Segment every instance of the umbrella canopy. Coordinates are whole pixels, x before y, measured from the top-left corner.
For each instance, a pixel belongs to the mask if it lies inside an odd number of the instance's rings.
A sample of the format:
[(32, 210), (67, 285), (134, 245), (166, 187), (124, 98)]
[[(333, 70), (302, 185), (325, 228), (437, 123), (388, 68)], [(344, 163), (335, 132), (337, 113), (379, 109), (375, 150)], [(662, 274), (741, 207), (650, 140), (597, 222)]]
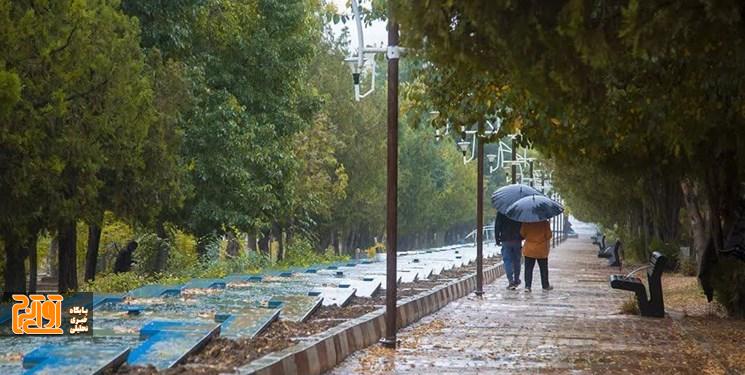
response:
[(527, 185), (519, 184), (512, 184), (499, 188), (492, 194), (491, 198), (493, 207), (502, 213), (506, 213), (508, 207), (520, 199), (528, 196), (537, 195), (542, 195), (537, 190)]
[(528, 223), (533, 222), (538, 222), (547, 220), (562, 213), (564, 209), (559, 203), (543, 195), (531, 195), (533, 196), (524, 197), (518, 200), (508, 207), (505, 213), (506, 216), (515, 221)]

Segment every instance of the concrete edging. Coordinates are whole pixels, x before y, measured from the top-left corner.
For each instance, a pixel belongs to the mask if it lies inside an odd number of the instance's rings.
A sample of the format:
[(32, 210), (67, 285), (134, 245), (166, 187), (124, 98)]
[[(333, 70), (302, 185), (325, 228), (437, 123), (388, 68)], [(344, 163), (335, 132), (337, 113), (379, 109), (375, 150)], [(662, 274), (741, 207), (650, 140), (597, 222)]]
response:
[[(385, 330), (385, 307), (356, 318), (349, 320), (320, 334), (309, 337), (297, 344), (280, 351), (269, 354), (237, 369), (238, 374), (275, 375), (312, 375), (321, 374), (333, 368), (354, 352), (376, 343), (383, 337)], [(474, 273), (420, 294), (398, 301), (397, 322), (400, 328), (407, 326), (430, 314), (435, 312), (452, 301), (464, 297), (476, 289), (476, 277)], [(484, 269), (484, 284), (491, 283), (504, 274), (503, 262)]]

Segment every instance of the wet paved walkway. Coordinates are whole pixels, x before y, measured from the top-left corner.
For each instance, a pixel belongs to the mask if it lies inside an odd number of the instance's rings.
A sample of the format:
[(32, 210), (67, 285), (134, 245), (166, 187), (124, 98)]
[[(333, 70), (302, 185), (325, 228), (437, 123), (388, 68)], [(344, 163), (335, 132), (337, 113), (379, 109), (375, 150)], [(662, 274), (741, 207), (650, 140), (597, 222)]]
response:
[[(556, 289), (550, 292), (541, 292), (537, 269), (535, 273), (533, 293), (506, 290), (504, 277), (486, 287), (483, 299), (471, 296), (453, 302), (436, 313), (400, 331), (401, 346), (396, 353), (376, 345), (350, 356), (330, 374), (429, 374), (574, 373), (633, 373), (709, 373), (708, 368), (724, 369), (716, 355), (700, 355), (705, 349), (688, 335), (678, 322), (670, 318), (656, 319), (619, 314), (620, 306), (631, 294), (610, 289), (607, 276), (619, 271), (605, 266), (605, 261), (596, 257), (596, 248), (585, 235), (580, 239), (569, 240), (551, 252), (549, 261), (551, 282)], [(738, 373), (725, 370), (712, 373)]]

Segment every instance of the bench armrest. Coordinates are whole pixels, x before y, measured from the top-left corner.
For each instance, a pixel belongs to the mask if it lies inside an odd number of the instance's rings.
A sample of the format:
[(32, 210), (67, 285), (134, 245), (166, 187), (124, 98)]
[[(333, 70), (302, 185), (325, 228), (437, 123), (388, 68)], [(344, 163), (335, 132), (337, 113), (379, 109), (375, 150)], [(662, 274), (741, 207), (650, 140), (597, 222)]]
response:
[(628, 274), (626, 276), (627, 278), (640, 271), (642, 271), (651, 268), (651, 266), (650, 265), (647, 265), (639, 267), (638, 268), (633, 270)]

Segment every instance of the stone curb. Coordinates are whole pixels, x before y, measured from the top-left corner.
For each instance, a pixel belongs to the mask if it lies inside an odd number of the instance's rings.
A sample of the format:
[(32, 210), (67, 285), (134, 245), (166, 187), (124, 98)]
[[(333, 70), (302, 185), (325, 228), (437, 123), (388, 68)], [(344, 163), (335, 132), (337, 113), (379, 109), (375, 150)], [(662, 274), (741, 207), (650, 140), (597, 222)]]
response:
[[(322, 333), (304, 339), (299, 343), (280, 351), (269, 354), (237, 369), (238, 374), (251, 375), (312, 375), (321, 374), (333, 368), (354, 352), (376, 343), (383, 337), (385, 330), (385, 307), (356, 318), (346, 321)], [(436, 311), (452, 301), (465, 296), (475, 290), (477, 277), (474, 273), (415, 296), (398, 301), (397, 308), (397, 323), (400, 328), (407, 326)], [(484, 284), (491, 283), (504, 274), (504, 267), (502, 261), (494, 266), (484, 269)]]

